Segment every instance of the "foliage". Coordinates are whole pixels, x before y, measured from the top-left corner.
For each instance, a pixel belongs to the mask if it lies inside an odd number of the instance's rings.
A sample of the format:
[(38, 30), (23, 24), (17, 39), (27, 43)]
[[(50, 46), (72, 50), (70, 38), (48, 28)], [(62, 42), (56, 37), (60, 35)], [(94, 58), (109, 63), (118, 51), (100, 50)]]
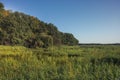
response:
[(76, 45), (78, 44), (78, 40), (71, 34), (67, 33), (68, 34), (60, 32), (54, 24), (50, 23), (45, 23), (42, 21), (41, 21), (37, 18), (33, 16), (27, 15), (23, 13), (17, 12), (12, 12), (5, 10), (4, 11), (4, 7), (1, 2), (0, 5), (0, 44), (3, 45), (19, 45), (31, 48), (41, 47), (45, 47), (45, 48), (50, 46), (53, 45), (63, 45), (61, 44), (70, 45)]
[(110, 46), (105, 45), (105, 46), (100, 45), (96, 46), (91, 46), (87, 45), (89, 46), (63, 46), (44, 48), (30, 49), (20, 46), (0, 46), (0, 80), (119, 80), (120, 78), (120, 62), (119, 64), (120, 58), (120, 46), (116, 46), (108, 45)]

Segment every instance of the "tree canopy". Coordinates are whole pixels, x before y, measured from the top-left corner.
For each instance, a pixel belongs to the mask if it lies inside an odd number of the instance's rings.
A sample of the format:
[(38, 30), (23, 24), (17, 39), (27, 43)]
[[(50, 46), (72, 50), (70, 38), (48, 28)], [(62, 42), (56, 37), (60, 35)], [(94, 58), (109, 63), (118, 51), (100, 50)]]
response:
[(4, 9), (4, 6), (1, 2), (0, 5), (0, 9)]
[(28, 47), (46, 47), (54, 45), (74, 45), (78, 44), (78, 41), (72, 34), (68, 33), (64, 33), (58, 30), (56, 26), (54, 24), (50, 23), (46, 23), (33, 16), (28, 15), (20, 12), (12, 12), (5, 10), (4, 11), (4, 6), (1, 2), (0, 5), (0, 45), (20, 45)]

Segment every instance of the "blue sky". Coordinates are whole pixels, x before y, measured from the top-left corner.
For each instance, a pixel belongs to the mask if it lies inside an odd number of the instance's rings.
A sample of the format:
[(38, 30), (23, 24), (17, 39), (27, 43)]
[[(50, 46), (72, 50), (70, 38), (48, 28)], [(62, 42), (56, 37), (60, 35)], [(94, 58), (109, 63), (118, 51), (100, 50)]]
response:
[(14, 11), (18, 11), (34, 16), (38, 17), (41, 20), (48, 23), (53, 23), (60, 31), (65, 32), (71, 33), (78, 39), (80, 43), (120, 43), (120, 4), (120, 0), (0, 0), (5, 6), (6, 9), (9, 9)]

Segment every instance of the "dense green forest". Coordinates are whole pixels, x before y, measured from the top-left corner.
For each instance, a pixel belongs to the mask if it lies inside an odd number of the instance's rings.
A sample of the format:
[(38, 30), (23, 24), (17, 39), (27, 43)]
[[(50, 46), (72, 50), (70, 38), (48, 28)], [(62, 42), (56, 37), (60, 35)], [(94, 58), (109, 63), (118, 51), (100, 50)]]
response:
[(42, 47), (46, 47), (44, 48), (55, 45), (57, 46), (62, 45), (74, 45), (78, 44), (78, 40), (73, 36), (73, 34), (68, 33), (64, 33), (58, 30), (56, 26), (54, 24), (50, 23), (46, 23), (33, 16), (28, 15), (20, 12), (13, 12), (9, 10), (5, 10), (4, 7), (4, 6), (1, 2), (0, 5), (0, 45), (18, 45), (27, 47), (31, 48)]

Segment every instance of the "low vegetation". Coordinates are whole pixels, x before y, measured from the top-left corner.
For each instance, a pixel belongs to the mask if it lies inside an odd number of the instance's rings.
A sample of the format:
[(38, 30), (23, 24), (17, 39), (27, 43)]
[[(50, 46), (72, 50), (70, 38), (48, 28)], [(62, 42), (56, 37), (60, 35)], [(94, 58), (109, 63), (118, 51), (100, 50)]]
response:
[(120, 46), (108, 45), (110, 46), (105, 45), (87, 46), (81, 45), (83, 46), (65, 46), (53, 47), (45, 48), (29, 49), (24, 47), (18, 46), (0, 46), (0, 80), (119, 80), (120, 78)]

